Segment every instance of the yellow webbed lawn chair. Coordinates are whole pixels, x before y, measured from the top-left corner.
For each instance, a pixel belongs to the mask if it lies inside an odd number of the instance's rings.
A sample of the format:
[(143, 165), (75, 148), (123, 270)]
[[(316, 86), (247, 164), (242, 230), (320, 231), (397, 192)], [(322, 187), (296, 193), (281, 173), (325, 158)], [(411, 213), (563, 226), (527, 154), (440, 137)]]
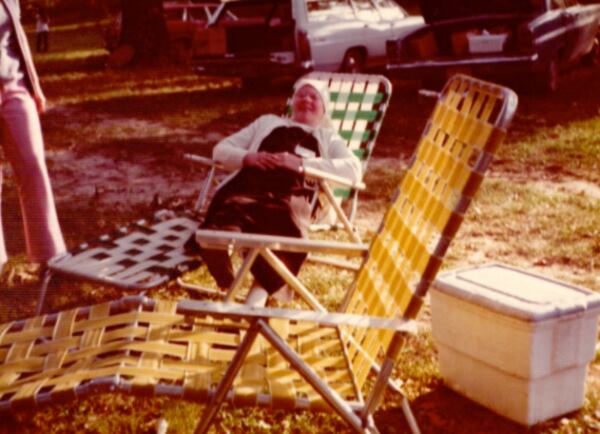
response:
[[(430, 119), (426, 126), (412, 163), (400, 186), (400, 198), (414, 198), (416, 208), (424, 210), (422, 214), (414, 212), (410, 204), (404, 204), (413, 214), (400, 214), (406, 225), (418, 224), (423, 237), (431, 236), (435, 242), (442, 242), (435, 238), (444, 227), (451, 211), (457, 212), (464, 203), (446, 203), (455, 199), (462, 192), (456, 187), (471, 189), (471, 184), (462, 184), (469, 175), (474, 180), (480, 180), (481, 174), (467, 172), (474, 168), (471, 159), (479, 158), (478, 149), (486, 149), (487, 140), (494, 144), (496, 131), (501, 131), (504, 112), (512, 114), (511, 99), (493, 99), (480, 89), (474, 80), (463, 77), (448, 82), (440, 96)], [(225, 301), (232, 301), (239, 291), (256, 258), (262, 256), (282, 277), (291, 288), (313, 309), (321, 311), (325, 309), (313, 294), (290, 272), (273, 252), (277, 250), (347, 256), (361, 256), (365, 253), (350, 243), (336, 243), (295, 239), (260, 234), (234, 233), (223, 231), (197, 230), (195, 239), (203, 247), (213, 249), (239, 249), (246, 252), (245, 259), (225, 297)], [(407, 238), (407, 255), (425, 258), (423, 248), (429, 246), (428, 242), (416, 243), (415, 239)], [(322, 262), (337, 266), (346, 266), (347, 262), (326, 258)], [(500, 102), (506, 103), (507, 107), (501, 108)]]
[[(144, 395), (165, 394), (208, 404), (195, 432), (207, 432), (224, 399), (236, 405), (263, 405), (275, 408), (335, 411), (357, 432), (377, 432), (373, 417), (388, 384), (406, 332), (411, 331), (413, 320), (452, 240), (515, 111), (518, 97), (508, 89), (465, 76), (454, 76), (444, 88), (412, 161), (369, 249), (359, 244), (353, 249), (367, 255), (339, 313), (252, 307), (237, 304), (194, 301), (162, 301), (136, 297), (0, 325), (0, 410), (29, 408), (99, 391), (118, 390)], [(419, 432), (405, 396), (402, 407), (413, 432)], [(374, 382), (366, 381), (375, 363), (381, 363)], [(339, 247), (350, 251), (350, 242)]]
[[(86, 242), (66, 253), (49, 260), (48, 271), (41, 289), (36, 314), (41, 312), (48, 284), (54, 273), (110, 285), (129, 290), (147, 290), (174, 280), (187, 271), (200, 265), (199, 261), (184, 251), (184, 244), (198, 226), (204, 212), (209, 194), (212, 190), (216, 167), (210, 159), (197, 156), (188, 157), (212, 166), (192, 210), (174, 213), (167, 210), (160, 211), (150, 219), (141, 219), (91, 241)], [(391, 96), (391, 83), (381, 75), (329, 73), (315, 72), (308, 75), (312, 78), (327, 82), (331, 97), (333, 123), (348, 145), (362, 161), (364, 171), (371, 155)], [(363, 188), (362, 183), (351, 183), (344, 179), (313, 171), (312, 175), (317, 179), (335, 209), (340, 224), (350, 233), (354, 240), (360, 241), (352, 223), (356, 209), (358, 189)], [(350, 212), (347, 216), (342, 209), (346, 200), (350, 201)], [(330, 188), (324, 177), (336, 182), (336, 188)]]

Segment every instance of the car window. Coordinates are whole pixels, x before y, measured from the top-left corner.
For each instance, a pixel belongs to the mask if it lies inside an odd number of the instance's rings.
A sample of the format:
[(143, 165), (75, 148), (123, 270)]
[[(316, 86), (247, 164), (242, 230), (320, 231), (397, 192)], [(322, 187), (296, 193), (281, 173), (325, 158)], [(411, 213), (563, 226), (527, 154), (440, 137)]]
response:
[(371, 0), (352, 0), (356, 9), (356, 13), (359, 18), (364, 20), (375, 21), (380, 19), (379, 13), (375, 7)]
[(308, 17), (309, 21), (318, 21), (332, 19), (339, 17), (353, 17), (354, 13), (349, 1), (350, 0), (307, 0)]
[(407, 13), (392, 0), (373, 0), (373, 2), (379, 10), (382, 17), (387, 20), (401, 19), (407, 16)]
[(220, 14), (219, 21), (235, 21), (263, 23), (270, 19), (271, 25), (292, 21), (291, 4), (281, 2), (277, 3), (271, 2), (233, 2), (226, 4), (224, 11)]

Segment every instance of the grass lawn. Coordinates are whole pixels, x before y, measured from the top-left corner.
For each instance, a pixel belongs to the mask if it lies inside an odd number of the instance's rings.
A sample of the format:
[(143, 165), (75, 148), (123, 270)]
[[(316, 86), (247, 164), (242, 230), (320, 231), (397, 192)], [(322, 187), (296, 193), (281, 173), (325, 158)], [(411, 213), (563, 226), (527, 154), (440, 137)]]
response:
[[(205, 173), (183, 159), (183, 154), (192, 151), (208, 156), (215, 143), (265, 112), (281, 113), (290, 86), (278, 85), (266, 92), (240, 89), (237, 80), (197, 76), (191, 71), (172, 67), (106, 71), (100, 27), (89, 23), (82, 27), (68, 26), (51, 34), (51, 51), (36, 58), (51, 108), (43, 118), (48, 161), (64, 233), (70, 248), (165, 205), (190, 205)], [(521, 91), (519, 109), (513, 126), (449, 253), (444, 269), (490, 262), (504, 262), (600, 291), (600, 70), (580, 69), (567, 74), (555, 95), (536, 95)], [(589, 371), (584, 409), (526, 429), (502, 418), (447, 389), (439, 376), (437, 353), (430, 332), (430, 310), (426, 304), (419, 317), (420, 334), (408, 340), (393, 375), (402, 380), (423, 433), (591, 433), (600, 431), (600, 357), (598, 351)], [(168, 398), (135, 398), (111, 393), (43, 408), (0, 416), (0, 433), (126, 432), (133, 433), (154, 432), (159, 419), (167, 419), (170, 433), (191, 433), (203, 406)], [(357, 224), (367, 238), (374, 231), (432, 108), (431, 101), (421, 100), (410, 86), (396, 81), (394, 96), (366, 177), (368, 189), (361, 197)], [(36, 303), (36, 284), (27, 282), (16, 270), (26, 261), (16, 193), (10, 171), (6, 170), (2, 210), (11, 258), (0, 284), (6, 295), (0, 302), (0, 321), (31, 316)], [(344, 433), (350, 431), (337, 415), (225, 407), (219, 414), (213, 432), (280, 433)], [(123, 294), (116, 288), (62, 279), (50, 294), (47, 309), (54, 310), (117, 298)], [(301, 276), (328, 306), (334, 305), (353, 276), (312, 266), (304, 269)], [(406, 432), (398, 397), (389, 392), (375, 420), (384, 433)], [(156, 289), (149, 295), (165, 297), (184, 297), (186, 292), (171, 285)], [(187, 278), (211, 283), (205, 272), (199, 271)]]

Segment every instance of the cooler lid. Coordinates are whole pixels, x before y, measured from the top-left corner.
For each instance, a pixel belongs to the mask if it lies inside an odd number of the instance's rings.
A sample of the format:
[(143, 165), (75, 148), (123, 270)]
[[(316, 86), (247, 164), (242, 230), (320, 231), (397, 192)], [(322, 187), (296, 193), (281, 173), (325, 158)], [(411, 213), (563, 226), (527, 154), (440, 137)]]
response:
[(440, 274), (432, 286), (439, 291), (471, 302), (501, 313), (524, 320), (534, 322), (574, 313), (581, 313), (588, 309), (600, 308), (600, 294), (569, 284), (505, 265), (499, 264), (487, 264), (487, 265), (450, 271)]

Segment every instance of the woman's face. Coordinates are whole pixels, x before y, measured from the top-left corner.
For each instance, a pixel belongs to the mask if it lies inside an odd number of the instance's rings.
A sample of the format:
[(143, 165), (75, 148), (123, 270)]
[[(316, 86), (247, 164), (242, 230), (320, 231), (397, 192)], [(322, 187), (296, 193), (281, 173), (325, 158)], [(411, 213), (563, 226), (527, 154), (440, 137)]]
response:
[(313, 86), (306, 84), (296, 91), (292, 100), (292, 119), (297, 122), (305, 124), (314, 127), (318, 126), (325, 113), (325, 110), (319, 93)]

